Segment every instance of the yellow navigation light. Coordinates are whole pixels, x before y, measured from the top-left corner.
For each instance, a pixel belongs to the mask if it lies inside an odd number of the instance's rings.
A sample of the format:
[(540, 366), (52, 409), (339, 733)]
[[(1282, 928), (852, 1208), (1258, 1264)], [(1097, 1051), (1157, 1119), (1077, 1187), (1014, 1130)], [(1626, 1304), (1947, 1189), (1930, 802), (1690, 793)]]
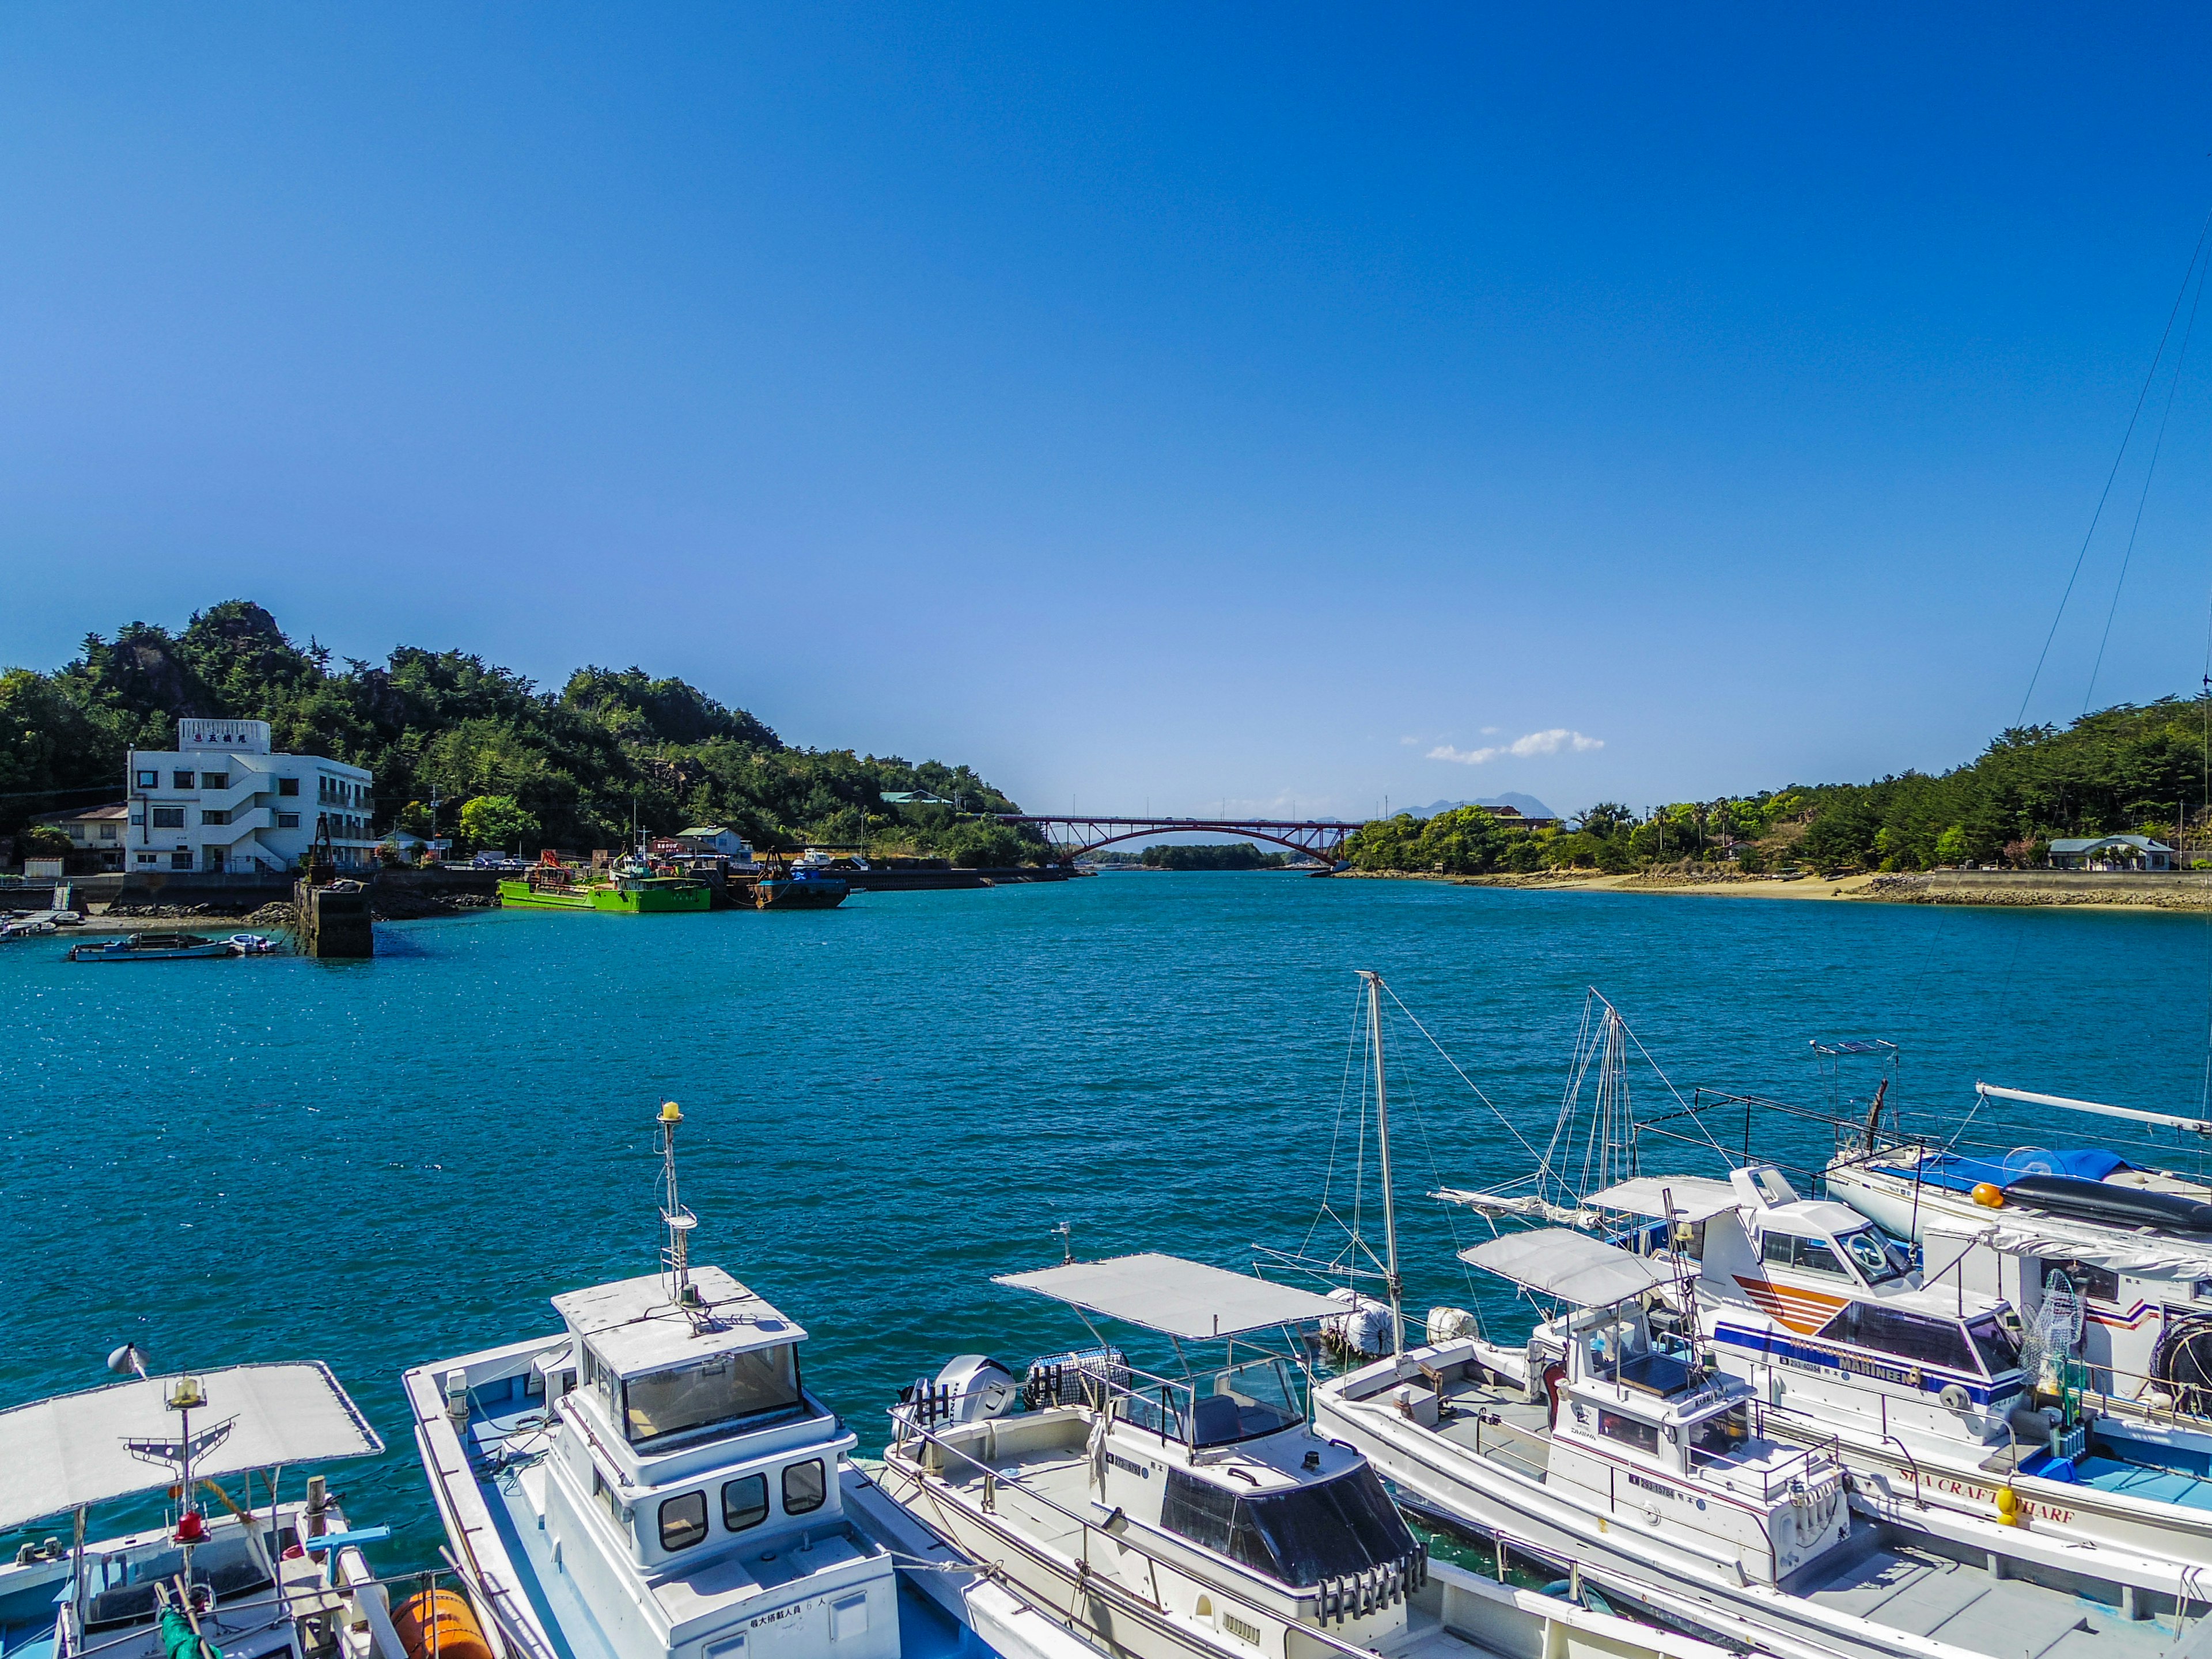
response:
[(671, 1124), (681, 1123), (682, 1116), (678, 1103), (667, 1101), (662, 1103), (659, 1117), (662, 1122)]
[(167, 1402), (169, 1408), (182, 1411), (195, 1409), (205, 1405), (205, 1398), (198, 1378), (186, 1375), (180, 1377), (172, 1391)]

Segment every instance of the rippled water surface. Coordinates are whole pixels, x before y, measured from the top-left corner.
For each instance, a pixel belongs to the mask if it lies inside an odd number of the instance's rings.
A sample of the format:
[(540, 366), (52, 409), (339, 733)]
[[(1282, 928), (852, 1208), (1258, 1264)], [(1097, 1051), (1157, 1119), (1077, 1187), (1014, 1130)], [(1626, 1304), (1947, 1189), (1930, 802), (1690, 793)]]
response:
[[(2212, 927), (2179, 916), (1487, 890), (1254, 874), (1127, 876), (968, 893), (859, 896), (836, 913), (638, 918), (514, 913), (380, 927), (378, 959), (70, 965), (53, 941), (0, 945), (0, 1258), (8, 1309), (0, 1404), (100, 1382), (101, 1355), (130, 1337), (166, 1366), (317, 1356), (332, 1364), (392, 1447), (380, 1464), (342, 1480), (356, 1520), (392, 1523), (388, 1565), (427, 1565), (437, 1538), (396, 1382), (402, 1368), (550, 1328), (553, 1291), (653, 1269), (657, 1244), (651, 1119), (663, 1097), (684, 1105), (684, 1196), (702, 1218), (697, 1246), (806, 1325), (808, 1379), (874, 1443), (896, 1388), (956, 1351), (988, 1349), (1010, 1363), (1084, 1339), (1072, 1319), (988, 1278), (1058, 1259), (1052, 1226), (1069, 1221), (1080, 1255), (1158, 1248), (1243, 1267), (1255, 1242), (1295, 1245), (1313, 1221), (1342, 1099), (1358, 967), (1373, 967), (1531, 1139), (1550, 1133), (1588, 985), (1609, 995), (1673, 1080), (1821, 1103), (1809, 1037), (1886, 1036), (1901, 1044), (1907, 1114), (1956, 1114), (1973, 1079), (2192, 1111), (2203, 1085)], [(1411, 1307), (1474, 1297), (1450, 1250), (1485, 1234), (1420, 1193), (1522, 1174), (1526, 1156), (1402, 1019), (1392, 1030), (1394, 1116)], [(1783, 1118), (1757, 1126), (1763, 1152), (1818, 1162), (1820, 1134)], [(1686, 1146), (1674, 1167), (1717, 1172)]]

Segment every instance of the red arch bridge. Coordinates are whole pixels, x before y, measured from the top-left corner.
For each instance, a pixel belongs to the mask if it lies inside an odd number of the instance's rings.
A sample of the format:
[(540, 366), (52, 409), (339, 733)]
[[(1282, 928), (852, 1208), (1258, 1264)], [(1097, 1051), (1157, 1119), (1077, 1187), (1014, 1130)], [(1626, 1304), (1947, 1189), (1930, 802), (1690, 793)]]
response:
[(1360, 823), (1330, 820), (1271, 820), (1255, 818), (1130, 817), (1012, 814), (999, 816), (999, 821), (1010, 825), (1037, 827), (1066, 861), (1115, 842), (1173, 834), (1210, 832), (1271, 842), (1334, 863), (1340, 859), (1343, 842)]

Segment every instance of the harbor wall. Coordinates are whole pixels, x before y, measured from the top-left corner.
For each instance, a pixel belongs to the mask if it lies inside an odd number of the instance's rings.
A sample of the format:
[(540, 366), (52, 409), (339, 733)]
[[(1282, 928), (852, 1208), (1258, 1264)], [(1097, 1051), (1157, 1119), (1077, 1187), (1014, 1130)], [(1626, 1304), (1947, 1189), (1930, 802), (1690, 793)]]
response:
[(2005, 905), (2097, 904), (2189, 909), (2212, 909), (2212, 872), (2115, 872), (2032, 870), (1938, 870), (1918, 875), (1875, 878), (1867, 896), (1925, 902)]

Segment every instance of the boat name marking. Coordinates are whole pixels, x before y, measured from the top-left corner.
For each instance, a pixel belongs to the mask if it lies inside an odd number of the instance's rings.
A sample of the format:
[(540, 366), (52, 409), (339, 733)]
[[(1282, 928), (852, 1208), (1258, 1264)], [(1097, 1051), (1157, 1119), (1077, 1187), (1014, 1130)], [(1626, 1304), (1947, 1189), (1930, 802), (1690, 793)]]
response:
[(1111, 1465), (1141, 1478), (1149, 1479), (1151, 1470), (1148, 1467), (1109, 1450), (1106, 1453), (1107, 1462)]
[[(1923, 1486), (1948, 1495), (1994, 1504), (1996, 1494), (1994, 1488), (1977, 1483), (1941, 1475), (1923, 1477)], [(2062, 1525), (2074, 1524), (2075, 1512), (2070, 1510), (2039, 1500), (2014, 1490), (2020, 1511)]]

